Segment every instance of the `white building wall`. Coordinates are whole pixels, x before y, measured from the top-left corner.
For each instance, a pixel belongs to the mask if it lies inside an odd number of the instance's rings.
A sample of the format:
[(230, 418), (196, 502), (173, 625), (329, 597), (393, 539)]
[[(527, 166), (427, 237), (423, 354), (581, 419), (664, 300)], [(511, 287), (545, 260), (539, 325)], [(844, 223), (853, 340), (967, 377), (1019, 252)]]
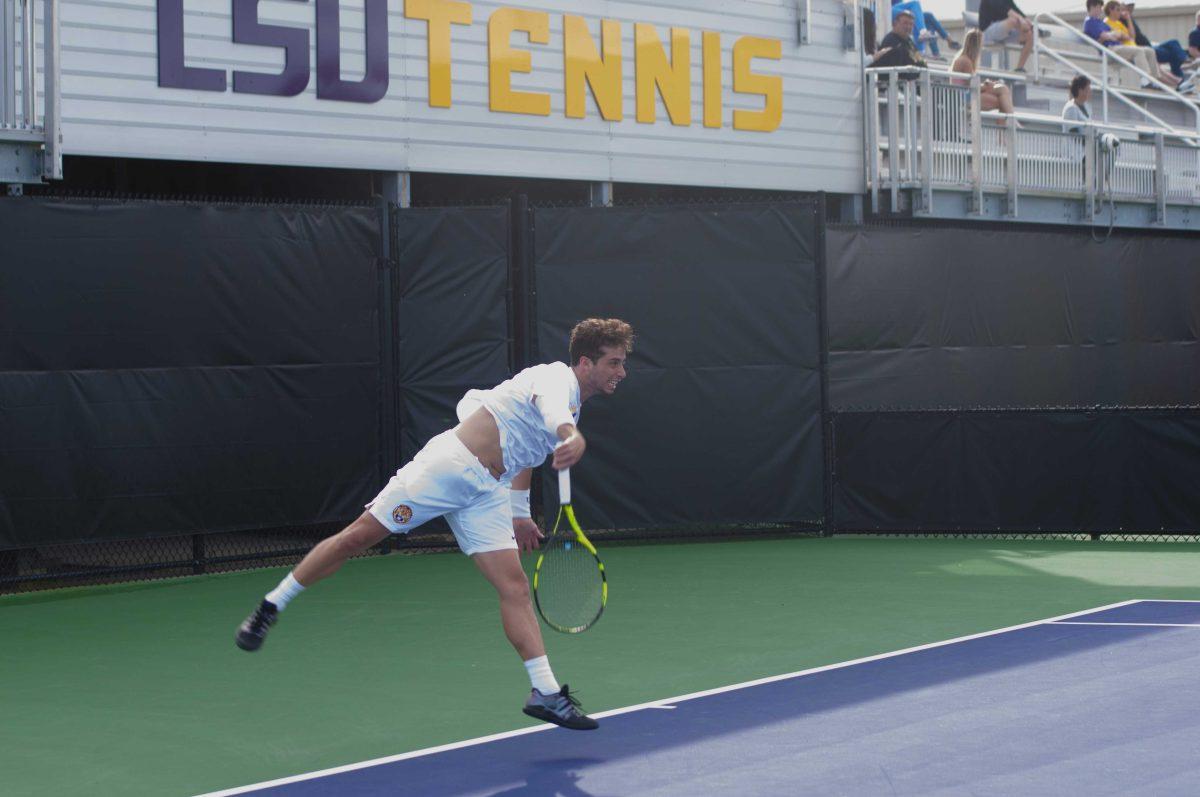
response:
[[(65, 154), (522, 176), (796, 190), (860, 191), (862, 184), (861, 59), (856, 52), (843, 50), (843, 27), (849, 18), (837, 0), (811, 0), (811, 43), (798, 44), (797, 14), (803, 0), (716, 0), (628, 2), (613, 0), (538, 0), (511, 4), (473, 0), (471, 26), (452, 26), (453, 107), (436, 109), (428, 105), (425, 21), (406, 19), (402, 0), (389, 4), (389, 89), (383, 100), (370, 104), (316, 99), (314, 73), (305, 92), (292, 98), (159, 87), (155, 0), (61, 0), (63, 146)], [(621, 21), (624, 89), (624, 121), (604, 122), (590, 96), (585, 120), (564, 116), (562, 32), (564, 12), (584, 17), (596, 42), (602, 18)], [(656, 124), (639, 124), (635, 118), (633, 22), (653, 23), (666, 44), (671, 25), (691, 31), (692, 125), (671, 125), (660, 99)], [(551, 115), (544, 117), (490, 111), (488, 102), (487, 19), (503, 5), (550, 13), (550, 42), (531, 46), (519, 32), (512, 37), (512, 47), (532, 52), (532, 74), (513, 74), (513, 89), (550, 93)], [(282, 49), (232, 43), (231, 0), (184, 0), (186, 65), (226, 70), (231, 85), (233, 69), (278, 73), (283, 67)], [(783, 77), (783, 119), (771, 133), (733, 129), (733, 109), (759, 110), (762, 98), (732, 91), (732, 46), (743, 35), (780, 39), (782, 60), (755, 59), (753, 72)], [(713, 130), (702, 125), (701, 31), (721, 33), (724, 127)], [(341, 7), (343, 78), (358, 79), (364, 67), (364, 17), (362, 0), (343, 0)], [(301, 0), (261, 0), (259, 22), (309, 29), (310, 63), (316, 66), (314, 3)]]

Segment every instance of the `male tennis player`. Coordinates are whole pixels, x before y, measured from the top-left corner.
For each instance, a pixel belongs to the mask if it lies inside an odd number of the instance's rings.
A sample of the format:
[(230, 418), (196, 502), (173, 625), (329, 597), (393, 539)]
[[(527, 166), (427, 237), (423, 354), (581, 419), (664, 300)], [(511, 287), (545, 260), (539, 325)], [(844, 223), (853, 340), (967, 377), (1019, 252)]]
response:
[(542, 534), (531, 517), (529, 501), (531, 470), (552, 455), (552, 467), (558, 470), (571, 467), (581, 459), (587, 444), (577, 428), (580, 405), (595, 394), (612, 394), (625, 375), (624, 363), (632, 347), (633, 330), (624, 320), (590, 318), (578, 323), (570, 333), (570, 366), (560, 362), (532, 366), (490, 390), (469, 390), (456, 409), (460, 424), (432, 438), (411, 462), (402, 467), (354, 523), (315, 546), (238, 628), (235, 644), (247, 651), (258, 650), (281, 611), (303, 590), (334, 573), (348, 558), (362, 553), (392, 533), (406, 533), (432, 518), (445, 515), (461, 550), (470, 557), (499, 594), (501, 619), (506, 636), (524, 662), (533, 688), (523, 710), (527, 715), (571, 729), (594, 730), (599, 723), (584, 714), (566, 685), (560, 687), (549, 665), (518, 551), (538, 549)]

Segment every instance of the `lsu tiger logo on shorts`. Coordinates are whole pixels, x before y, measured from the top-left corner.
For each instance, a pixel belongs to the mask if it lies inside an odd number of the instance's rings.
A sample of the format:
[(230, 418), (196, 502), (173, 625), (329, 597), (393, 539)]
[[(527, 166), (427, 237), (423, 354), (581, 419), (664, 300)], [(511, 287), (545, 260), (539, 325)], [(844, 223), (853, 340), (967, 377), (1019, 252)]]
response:
[(393, 510), (392, 515), (394, 522), (401, 525), (406, 524), (411, 520), (413, 513), (412, 508), (406, 505), (400, 504)]

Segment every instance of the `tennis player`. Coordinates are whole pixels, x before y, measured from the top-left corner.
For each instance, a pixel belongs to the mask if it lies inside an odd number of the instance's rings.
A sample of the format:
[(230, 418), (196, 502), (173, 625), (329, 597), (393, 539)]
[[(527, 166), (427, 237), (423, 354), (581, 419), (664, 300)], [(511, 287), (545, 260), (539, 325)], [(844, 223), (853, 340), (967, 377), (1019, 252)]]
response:
[(259, 649), (279, 613), (302, 591), (336, 572), (348, 558), (363, 553), (390, 534), (403, 534), (436, 517), (445, 515), (461, 550), (470, 557), (499, 594), (501, 620), (507, 638), (523, 660), (533, 688), (523, 710), (529, 716), (576, 730), (596, 729), (599, 723), (585, 715), (566, 684), (560, 687), (550, 667), (518, 551), (536, 550), (543, 535), (531, 517), (529, 501), (531, 470), (552, 456), (551, 466), (557, 470), (572, 467), (583, 455), (587, 444), (577, 428), (580, 405), (594, 395), (611, 395), (625, 375), (625, 361), (632, 347), (633, 329), (621, 319), (591, 319), (579, 322), (571, 332), (569, 346), (570, 365), (560, 362), (532, 366), (490, 390), (470, 390), (456, 407), (460, 424), (432, 438), (413, 460), (400, 469), (354, 523), (315, 546), (237, 629), (236, 644), (247, 652)]

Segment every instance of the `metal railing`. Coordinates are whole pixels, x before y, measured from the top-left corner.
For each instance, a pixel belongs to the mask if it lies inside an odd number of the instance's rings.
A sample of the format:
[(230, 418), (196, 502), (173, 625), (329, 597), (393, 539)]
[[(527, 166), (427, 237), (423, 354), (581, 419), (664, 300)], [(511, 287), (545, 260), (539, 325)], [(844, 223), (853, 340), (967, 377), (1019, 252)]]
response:
[(1200, 149), (1194, 135), (1149, 128), (1074, 122), (1038, 114), (982, 112), (980, 108), (980, 76), (901, 67), (867, 69), (866, 135), (867, 187), (876, 212), (885, 191), (892, 212), (900, 210), (900, 191), (914, 190), (914, 211), (929, 212), (935, 188), (969, 192), (972, 213), (981, 213), (984, 193), (1003, 193), (1007, 196), (1006, 215), (1016, 217), (1019, 196), (1054, 196), (1085, 200), (1087, 214), (1094, 218), (1101, 199), (1154, 204), (1159, 224), (1165, 219), (1166, 204), (1200, 206)]
[(1110, 95), (1169, 132), (1173, 127), (1131, 99), (1112, 83), (1116, 76), (1116, 69), (1110, 69), (1110, 65), (1129, 70), (1161, 91), (1155, 98), (1178, 103), (1194, 115), (1196, 129), (1200, 132), (1200, 105), (1163, 83), (1157, 75), (1151, 75), (1051, 12), (1042, 12), (1034, 16), (1035, 25), (1051, 24), (1065, 31), (1068, 39), (1100, 55), (1100, 75), (1093, 75), (1070, 60), (1070, 54), (1065, 55), (1050, 46), (1040, 38), (1035, 39), (1033, 54), (1033, 64), (1034, 74), (1040, 77), (1042, 73), (1042, 55), (1046, 56), (1066, 67), (1075, 74), (1087, 76), (1101, 93), (1101, 121), (1107, 122)]
[[(40, 49), (37, 40), (37, 0), (0, 0), (0, 143), (43, 144), (42, 177), (61, 180), (62, 175), (60, 89), (59, 0), (42, 0), (42, 39)], [(38, 73), (42, 72), (40, 109)], [(38, 64), (39, 49), (42, 60)]]

